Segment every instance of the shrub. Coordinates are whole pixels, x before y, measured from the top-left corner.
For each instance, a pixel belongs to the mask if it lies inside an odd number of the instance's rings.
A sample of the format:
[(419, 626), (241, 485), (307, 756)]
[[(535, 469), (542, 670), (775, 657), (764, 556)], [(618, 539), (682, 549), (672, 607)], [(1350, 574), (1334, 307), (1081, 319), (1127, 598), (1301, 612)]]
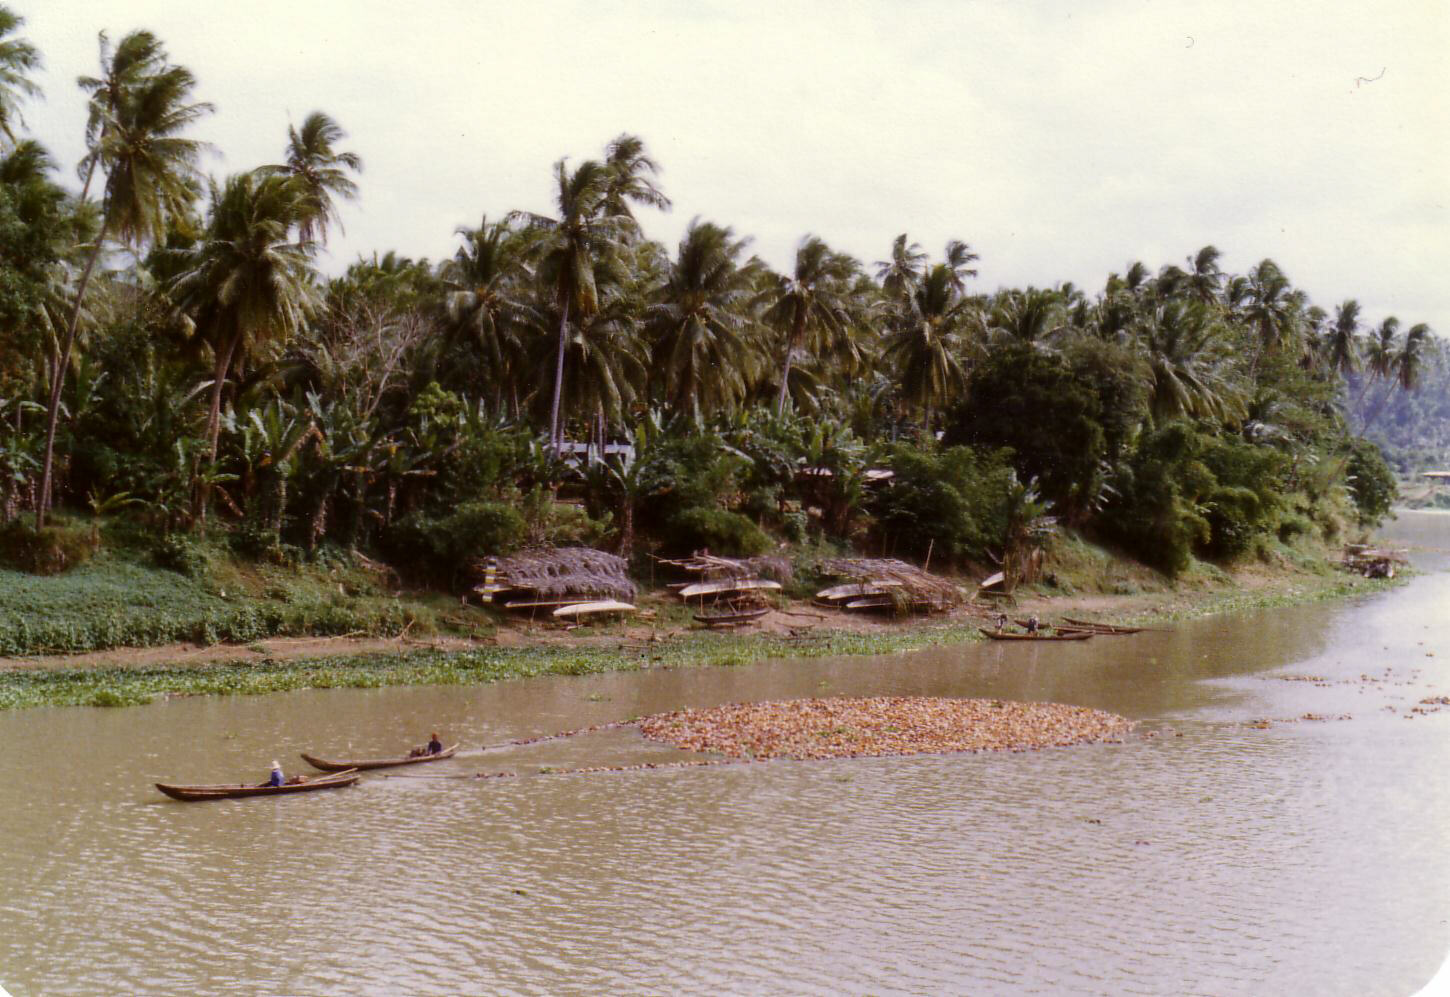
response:
[(942, 560), (983, 559), (990, 547), (1000, 552), (1007, 535), (1007, 498), (1014, 474), (1004, 452), (984, 454), (964, 446), (936, 450), (901, 444), (888, 455), (887, 463), (894, 473), (888, 485), (870, 492), (866, 506), (894, 552), (923, 558), (929, 549)]
[(678, 512), (668, 522), (663, 539), (667, 552), (684, 555), (705, 547), (713, 553), (729, 556), (751, 556), (763, 554), (773, 549), (774, 545), (769, 537), (752, 521), (740, 514), (712, 507), (695, 507)]
[(439, 518), (413, 513), (389, 527), (383, 538), (383, 545), (394, 566), (404, 573), (450, 582), (457, 571), (471, 559), (488, 554), (506, 553), (517, 548), (527, 536), (527, 525), (520, 513), (510, 506), (495, 502), (475, 502), (462, 505), (450, 515)]
[(211, 562), (208, 550), (193, 538), (182, 534), (173, 534), (163, 537), (152, 545), (151, 555), (152, 561), (159, 567), (170, 570), (189, 578), (196, 579), (205, 577), (209, 570)]
[(85, 526), (53, 525), (37, 530), (17, 518), (0, 529), (0, 560), (13, 567), (33, 574), (52, 575), (64, 572), (83, 564), (90, 559), (98, 548), (98, 543), (91, 530)]
[(1359, 438), (1352, 441), (1346, 470), (1348, 490), (1356, 508), (1360, 526), (1376, 525), (1387, 516), (1397, 496), (1396, 481), (1379, 448), (1367, 440)]

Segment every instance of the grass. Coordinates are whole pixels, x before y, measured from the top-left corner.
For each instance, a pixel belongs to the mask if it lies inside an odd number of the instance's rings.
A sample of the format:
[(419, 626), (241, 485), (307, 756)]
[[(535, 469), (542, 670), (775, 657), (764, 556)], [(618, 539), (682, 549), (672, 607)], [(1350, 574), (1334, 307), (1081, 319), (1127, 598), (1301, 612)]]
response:
[[(286, 660), (265, 659), (183, 667), (60, 669), (18, 669), (0, 673), (0, 710), (42, 706), (118, 706), (143, 704), (164, 697), (200, 695), (249, 695), (305, 689), (366, 688), (413, 685), (467, 685), (552, 675), (581, 675), (652, 668), (747, 665), (766, 659), (897, 653), (981, 639), (975, 623), (919, 623), (871, 632), (820, 631), (798, 639), (764, 635), (697, 632), (646, 647), (514, 647), (444, 651), (424, 649), (397, 654), (348, 655)], [(1125, 616), (1120, 622), (1159, 622), (1227, 612), (1314, 602), (1381, 591), (1399, 584), (1399, 580), (1369, 580), (1346, 574), (1281, 589), (1211, 595), (1151, 616)]]
[(217, 554), (201, 577), (191, 577), (151, 563), (149, 551), (110, 542), (94, 559), (62, 575), (41, 576), (0, 568), (0, 655), (75, 653), (114, 648), (155, 646), (184, 641), (202, 644), (248, 643), (274, 636), (396, 635), (403, 632), (430, 633), (437, 629), (449, 606), (458, 617), (457, 603), (442, 597), (396, 598), (385, 593), (363, 572), (344, 566), (307, 566), (301, 569), (246, 562)]

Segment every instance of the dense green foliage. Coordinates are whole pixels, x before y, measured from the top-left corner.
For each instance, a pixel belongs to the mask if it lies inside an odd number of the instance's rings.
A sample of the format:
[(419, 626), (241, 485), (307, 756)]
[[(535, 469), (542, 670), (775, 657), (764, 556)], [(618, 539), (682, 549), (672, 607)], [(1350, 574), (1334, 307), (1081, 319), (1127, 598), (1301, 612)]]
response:
[[(1232, 560), (1311, 533), (1327, 539), (1383, 516), (1394, 491), (1356, 432), (1364, 427), (1445, 424), (1430, 402), (1406, 416), (1413, 388), (1445, 371), (1430, 331), (1390, 319), (1366, 333), (1349, 301), (1330, 319), (1269, 259), (1240, 276), (1221, 272), (1214, 246), (1156, 272), (1135, 261), (1093, 293), (1068, 285), (972, 292), (974, 251), (953, 239), (935, 261), (903, 233), (874, 267), (804, 235), (792, 265), (776, 273), (728, 227), (697, 219), (674, 248), (647, 239), (634, 213), (668, 207), (656, 164), (638, 136), (618, 135), (596, 159), (554, 164), (550, 215), (502, 211), (490, 218), (460, 204), (457, 252), (440, 262), (373, 254), (327, 280), (315, 268), (339, 200), (359, 197), (362, 165), (337, 122), (317, 111), (279, 142), (280, 160), (202, 184), (193, 125), (212, 109), (192, 96), (198, 82), (146, 31), (102, 45), (99, 76), (82, 81), (88, 120), (79, 196), (35, 142), (11, 140), (0, 152), (0, 516), (11, 561), (33, 571), (74, 568), (94, 546), (39, 530), (52, 508), (120, 517), (153, 534), (155, 563), (197, 579), (210, 571), (204, 538), (265, 564), (297, 567), (339, 549), (385, 558), (405, 577), (461, 588), (477, 557), (538, 543), (599, 543), (622, 551), (760, 553), (790, 541), (925, 558), (939, 565), (1018, 565), (1054, 524), (1107, 539), (1171, 574), (1199, 559)], [(254, 622), (217, 606), (214, 617), (176, 616), (163, 630), (233, 634), (331, 627), (325, 610)], [(81, 647), (101, 638), (59, 636), (51, 644)], [(29, 95), (22, 86), (0, 96), (7, 109)]]

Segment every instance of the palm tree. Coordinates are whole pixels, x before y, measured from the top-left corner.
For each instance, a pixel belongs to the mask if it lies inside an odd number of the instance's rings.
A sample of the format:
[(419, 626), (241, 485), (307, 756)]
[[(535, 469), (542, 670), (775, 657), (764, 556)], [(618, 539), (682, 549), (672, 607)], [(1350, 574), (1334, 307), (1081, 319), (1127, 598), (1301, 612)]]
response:
[(1183, 290), (1186, 295), (1206, 305), (1211, 305), (1217, 301), (1220, 286), (1223, 280), (1223, 274), (1218, 263), (1222, 253), (1213, 245), (1205, 245), (1192, 257), (1188, 258), (1189, 268), (1183, 280)]
[(666, 212), (671, 208), (671, 201), (658, 187), (653, 179), (660, 171), (660, 167), (646, 152), (643, 140), (636, 136), (621, 133), (606, 148), (604, 164), (610, 174), (603, 199), (603, 212), (607, 215), (636, 222), (630, 207), (631, 203), (647, 205)]
[(1359, 369), (1359, 327), (1360, 304), (1354, 299), (1348, 299), (1336, 307), (1334, 322), (1329, 328), (1322, 347), (1328, 369), (1345, 376)]
[(1231, 358), (1209, 307), (1195, 301), (1174, 300), (1156, 308), (1141, 325), (1139, 339), (1148, 363), (1150, 382), (1150, 414), (1160, 424), (1179, 416), (1225, 419), (1242, 413), (1242, 401), (1233, 383)]
[(738, 262), (749, 240), (736, 240), (731, 229), (694, 219), (680, 242), (677, 260), (670, 264), (667, 279), (645, 316), (653, 347), (654, 375), (663, 385), (668, 402), (677, 411), (690, 411), (698, 424), (704, 411), (730, 408), (746, 394), (745, 369), (756, 346), (752, 340), (757, 323), (751, 307), (754, 281), (752, 270)]
[(890, 260), (876, 262), (877, 276), (885, 292), (893, 298), (907, 296), (921, 278), (928, 256), (917, 243), (907, 243), (907, 233), (900, 233), (893, 242)]
[(40, 88), (29, 76), (42, 68), (42, 59), (38, 50), (26, 40), (13, 36), (25, 23), (25, 19), (6, 6), (0, 4), (0, 131), (12, 144), (18, 141), (15, 132), (15, 125), (24, 126), (24, 120), (20, 110), (22, 101), (28, 98), (38, 98), (41, 94)]
[(961, 360), (965, 337), (975, 320), (970, 300), (956, 290), (953, 267), (947, 262), (932, 267), (894, 310), (889, 321), (892, 330), (885, 349), (898, 368), (903, 399), (921, 408), (923, 434), (930, 439), (932, 410), (965, 382), (966, 373)]
[(77, 79), (78, 88), (89, 94), (87, 105), (86, 143), (89, 153), (82, 162), (83, 184), (80, 200), (86, 200), (99, 160), (99, 146), (108, 129), (108, 122), (115, 113), (124, 94), (149, 77), (166, 72), (166, 53), (160, 41), (151, 32), (140, 30), (128, 33), (113, 51), (107, 34), (103, 31), (98, 34), (99, 60), (101, 75), (97, 77), (82, 76)]
[(1046, 346), (1067, 328), (1067, 312), (1060, 297), (1054, 291), (1029, 288), (1024, 291), (1012, 290), (999, 294), (994, 302), (987, 319), (988, 332), (996, 337), (1014, 340), (1041, 348)]
[(612, 268), (637, 228), (628, 210), (628, 202), (668, 204), (644, 175), (657, 169), (644, 153), (641, 141), (623, 135), (610, 146), (611, 163), (587, 160), (571, 173), (562, 158), (554, 165), (556, 218), (523, 213), (518, 214), (544, 234), (539, 275), (552, 292), (560, 315), (550, 422), (550, 442), (556, 455), (562, 444), (560, 418), (569, 322), (583, 323), (600, 310), (601, 298), (596, 281), (596, 268)]
[(281, 173), (295, 178), (300, 185), (303, 209), (299, 223), (299, 238), (305, 243), (316, 240), (326, 243), (329, 223), (340, 222), (335, 199), (355, 200), (358, 195), (358, 186), (348, 175), (348, 171), (359, 174), (363, 168), (362, 158), (353, 152), (335, 152), (335, 145), (346, 138), (347, 133), (326, 113), (315, 110), (305, 119), (301, 130), (289, 125), (285, 165), (266, 167), (267, 172)]
[(1409, 329), (1396, 359), (1396, 365), (1399, 385), (1403, 391), (1412, 391), (1418, 387), (1423, 364), (1425, 345), (1431, 334), (1429, 326), (1424, 323), (1418, 323)]
[(944, 257), (944, 263), (949, 272), (951, 285), (958, 294), (965, 293), (965, 282), (967, 278), (974, 278), (978, 276), (978, 271), (969, 265), (981, 258), (973, 251), (966, 242), (954, 239), (947, 242)]
[(522, 377), (529, 336), (542, 331), (543, 319), (521, 293), (524, 279), (530, 276), (524, 257), (524, 240), (521, 234), (506, 222), (489, 223), (485, 215), (477, 228), (460, 227), (457, 231), (464, 243), (441, 270), (447, 292), (446, 304), (447, 318), (455, 333), (462, 333), (478, 347), (495, 388), (495, 410), (501, 410), (504, 384), (512, 384), (515, 411), (518, 403), (518, 380)]
[(1258, 341), (1251, 370), (1255, 370), (1262, 353), (1275, 351), (1295, 335), (1295, 320), (1297, 311), (1290, 283), (1274, 261), (1265, 258), (1248, 275), (1248, 294), (1244, 317), (1256, 333)]
[(604, 215), (604, 203), (612, 173), (602, 162), (587, 160), (571, 173), (565, 160), (561, 159), (554, 165), (556, 218), (525, 214), (521, 216), (544, 233), (540, 277), (551, 290), (560, 314), (550, 420), (550, 445), (556, 455), (561, 448), (560, 412), (570, 316), (582, 321), (598, 311), (600, 302), (594, 270), (601, 257), (616, 255), (622, 250), (626, 227), (618, 218)]
[(198, 161), (207, 144), (183, 136), (184, 131), (213, 109), (209, 103), (191, 101), (196, 78), (181, 66), (165, 66), (159, 70), (130, 80), (101, 111), (105, 118), (90, 156), (106, 177), (102, 207), (102, 223), (77, 286), (76, 298), (67, 328), (51, 390), (39, 501), (37, 505), (37, 528), (42, 527), (50, 497), (54, 441), (58, 421), (61, 390), (89, 280), (107, 236), (133, 248), (160, 239), (173, 222), (185, 219), (199, 187)]
[[(207, 233), (191, 258), (191, 266), (177, 278), (174, 291), (212, 348), (214, 360), (207, 428), (208, 459), (215, 466), (222, 391), (228, 374), (265, 340), (287, 338), (299, 328), (315, 306), (317, 295), (312, 268), (313, 243), (291, 242), (290, 233), (310, 209), (306, 191), (294, 179), (259, 171), (230, 176), (220, 188), (212, 186)], [(198, 500), (198, 519), (205, 522), (207, 490), (202, 487)]]
[(784, 413), (789, 392), (790, 374), (798, 352), (806, 347), (808, 338), (814, 336), (828, 347), (849, 336), (853, 315), (853, 281), (859, 269), (857, 262), (848, 255), (833, 251), (818, 237), (806, 236), (798, 248), (792, 276), (773, 275), (761, 299), (767, 320), (786, 333), (782, 370), (777, 401), (777, 415)]

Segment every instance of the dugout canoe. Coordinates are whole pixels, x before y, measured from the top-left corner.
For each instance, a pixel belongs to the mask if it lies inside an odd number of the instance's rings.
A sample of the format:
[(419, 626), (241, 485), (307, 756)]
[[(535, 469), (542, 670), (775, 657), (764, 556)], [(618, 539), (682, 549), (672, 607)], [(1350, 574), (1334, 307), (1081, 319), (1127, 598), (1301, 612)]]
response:
[(1147, 631), (1153, 628), (1123, 626), (1063, 617), (1064, 623), (1072, 627), (1087, 629), (1103, 634), (1128, 635)]
[(460, 746), (456, 744), (436, 754), (378, 759), (348, 760), (332, 761), (301, 752), (301, 757), (309, 764), (318, 769), (329, 772), (342, 772), (352, 770), (368, 770), (437, 761), (452, 757)]
[(561, 607), (553, 611), (553, 617), (560, 619), (577, 619), (587, 616), (604, 613), (631, 613), (637, 611), (635, 605), (615, 600), (601, 600), (599, 601), (583, 602)]
[(694, 614), (694, 619), (708, 627), (736, 625), (754, 621), (766, 615), (771, 611), (770, 607), (757, 607), (731, 612), (712, 614)]
[(317, 777), (279, 786), (257, 785), (179, 785), (155, 783), (156, 788), (164, 794), (174, 799), (184, 801), (195, 801), (290, 794), (350, 786), (358, 781), (360, 774), (352, 769), (331, 775)]
[(978, 628), (981, 633), (990, 639), (997, 640), (1048, 641), (1084, 640), (1093, 637), (1094, 633), (1086, 630), (1052, 634), (1032, 634), (1004, 632), (983, 628)]

